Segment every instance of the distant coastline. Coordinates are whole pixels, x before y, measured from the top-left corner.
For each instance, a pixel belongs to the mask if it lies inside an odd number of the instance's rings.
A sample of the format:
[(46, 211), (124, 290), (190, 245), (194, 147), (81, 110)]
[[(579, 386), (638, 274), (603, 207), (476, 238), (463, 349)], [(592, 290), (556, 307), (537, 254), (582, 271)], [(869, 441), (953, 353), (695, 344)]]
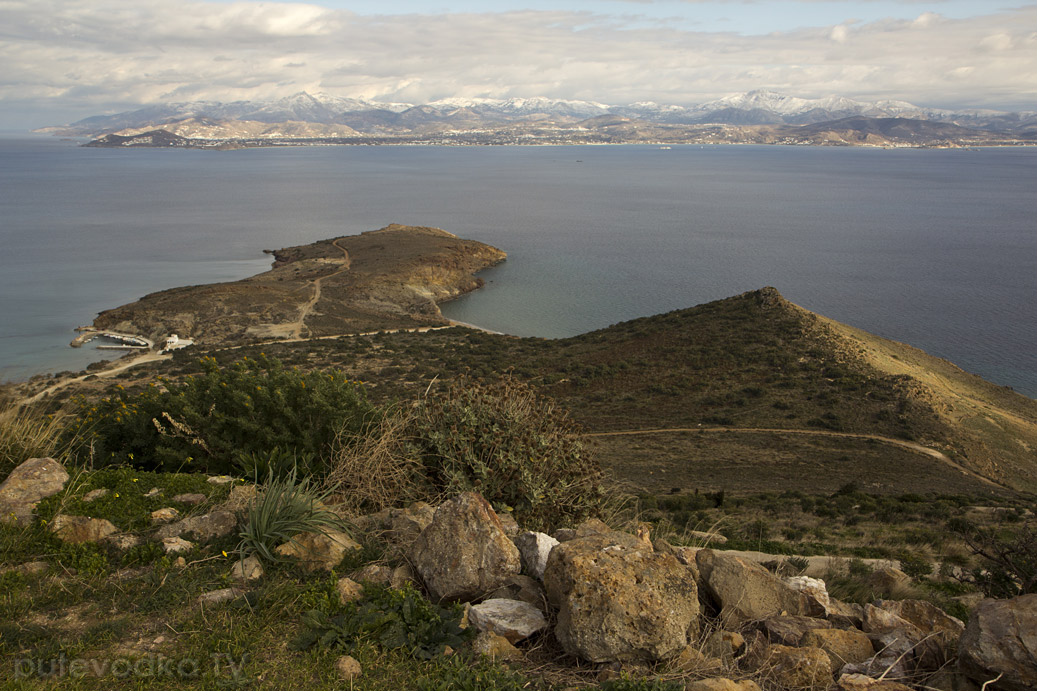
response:
[(263, 137), (186, 137), (162, 127), (138, 132), (109, 133), (87, 142), (84, 146), (96, 148), (168, 148), (218, 150), (296, 146), (561, 146), (638, 144), (668, 148), (674, 145), (754, 145), (864, 147), (884, 149), (922, 148), (963, 149), (985, 147), (1021, 147), (1037, 145), (1037, 140), (946, 125), (938, 125), (922, 120), (855, 118), (851, 120), (805, 126), (652, 125), (625, 122), (619, 127), (521, 129), (512, 128), (463, 130), (434, 133), (404, 133), (342, 137), (320, 136), (306, 137), (280, 134), (275, 125)]

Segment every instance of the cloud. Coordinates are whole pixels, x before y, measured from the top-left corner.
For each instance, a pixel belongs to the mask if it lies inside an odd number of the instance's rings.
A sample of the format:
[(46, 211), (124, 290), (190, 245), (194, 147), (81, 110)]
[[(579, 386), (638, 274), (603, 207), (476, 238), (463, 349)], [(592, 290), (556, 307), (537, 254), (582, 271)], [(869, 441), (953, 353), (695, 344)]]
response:
[(6, 0), (0, 3), (0, 99), (7, 110), (53, 108), (86, 113), (159, 101), (205, 99), (259, 99), (286, 95), (302, 89), (388, 100), (422, 102), (450, 96), (543, 96), (620, 103), (648, 100), (670, 103), (693, 103), (752, 88), (770, 88), (806, 98), (834, 94), (863, 98), (896, 98), (928, 105), (1037, 106), (1037, 8), (1033, 5), (960, 22), (927, 12), (916, 19), (850, 23), (758, 36), (692, 31), (665, 25), (627, 24), (623, 16), (571, 11), (521, 11), (488, 13), (364, 16), (311, 4), (242, 2), (223, 4), (178, 0)]

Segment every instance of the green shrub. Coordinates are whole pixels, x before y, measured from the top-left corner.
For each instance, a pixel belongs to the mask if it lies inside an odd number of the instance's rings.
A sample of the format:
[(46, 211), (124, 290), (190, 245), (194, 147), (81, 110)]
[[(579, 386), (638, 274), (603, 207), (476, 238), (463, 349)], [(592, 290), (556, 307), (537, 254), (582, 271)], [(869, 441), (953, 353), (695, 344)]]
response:
[(1009, 598), (1025, 594), (1037, 593), (1037, 526), (1030, 524), (1007, 527), (979, 527), (964, 519), (952, 519), (948, 527), (963, 540), (968, 548), (981, 562), (981, 567), (971, 571), (963, 580), (979, 588), (987, 595), (994, 598)]
[(243, 557), (253, 554), (269, 561), (285, 561), (273, 550), (279, 545), (288, 541), (294, 536), (301, 533), (326, 533), (332, 531), (344, 531), (346, 527), (344, 521), (320, 503), (327, 497), (327, 492), (319, 493), (310, 489), (309, 478), (299, 479), (294, 468), (287, 476), (271, 480), (263, 487), (249, 505), (244, 525), (239, 535), (240, 539), (238, 550)]
[(933, 565), (928, 559), (912, 553), (900, 554), (900, 569), (914, 580), (928, 576), (932, 573)]
[(277, 446), (261, 451), (237, 452), (234, 457), (235, 474), (248, 479), (257, 484), (268, 482), (269, 480), (285, 478), (294, 470), (303, 476), (310, 476), (323, 470), (313, 455), (300, 453), (296, 450)]
[(81, 401), (77, 424), (73, 425), (68, 434), (80, 437), (79, 454), (99, 466), (122, 462), (148, 469), (178, 470), (183, 469), (226, 474), (234, 469), (234, 459), (251, 454), (269, 454), (274, 447), (298, 453), (302, 457), (323, 458), (342, 429), (361, 434), (377, 417), (362, 388), (339, 373), (303, 372), (285, 368), (277, 359), (260, 356), (222, 367), (212, 357), (200, 360), (202, 373), (178, 383), (152, 384), (143, 391), (132, 393), (119, 386), (113, 394), (97, 402)]
[(403, 649), (416, 659), (429, 660), (441, 656), (446, 646), (457, 649), (472, 635), (474, 629), (461, 629), (460, 624), (462, 609), (457, 605), (447, 609), (429, 602), (410, 586), (400, 589), (377, 586), (367, 586), (364, 599), (346, 605), (341, 613), (334, 615), (313, 609), (303, 616), (303, 631), (294, 643), (295, 649), (304, 650), (317, 645), (324, 647), (339, 646), (352, 650), (358, 642), (371, 641), (388, 650)]
[(599, 508), (604, 496), (600, 466), (586, 454), (577, 428), (566, 412), (547, 399), (537, 395), (531, 386), (507, 376), (487, 383), (462, 377), (450, 384), (445, 391), (421, 401), (412, 421), (412, 439), (432, 490), (450, 494), (476, 490), (497, 507), (511, 507), (521, 524), (532, 529), (547, 529), (563, 523), (572, 523), (592, 514)]

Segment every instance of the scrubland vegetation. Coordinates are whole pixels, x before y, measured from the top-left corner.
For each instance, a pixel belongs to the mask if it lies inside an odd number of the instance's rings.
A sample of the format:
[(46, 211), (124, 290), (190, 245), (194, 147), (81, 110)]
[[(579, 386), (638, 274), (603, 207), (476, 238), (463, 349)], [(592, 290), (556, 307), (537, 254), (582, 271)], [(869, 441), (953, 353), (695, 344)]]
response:
[[(598, 670), (566, 658), (548, 633), (535, 641), (525, 660), (508, 666), (468, 655), (455, 608), (432, 606), (414, 589), (370, 588), (361, 605), (340, 602), (336, 579), (370, 563), (398, 567), (405, 559), (375, 533), (356, 528), (364, 515), (473, 489), (525, 528), (549, 531), (598, 516), (617, 528), (645, 524), (671, 544), (762, 551), (776, 556), (770, 567), (784, 574), (801, 573), (815, 554), (837, 557), (839, 567), (824, 575), (833, 597), (863, 603), (877, 596), (925, 598), (963, 619), (977, 597), (1037, 592), (1037, 542), (1032, 495), (984, 484), (936, 464), (917, 491), (868, 481), (881, 474), (905, 476), (926, 459), (852, 438), (796, 454), (802, 472), (780, 489), (760, 485), (763, 469), (783, 463), (791, 441), (747, 437), (749, 473), (707, 476), (708, 461), (730, 466), (717, 441), (643, 446), (652, 466), (626, 446), (589, 440), (586, 433), (625, 429), (710, 426), (850, 432), (926, 442), (955, 456), (944, 422), (904, 377), (876, 376), (853, 359), (819, 347), (798, 316), (782, 311), (762, 322), (750, 300), (663, 315), (562, 341), (506, 338), (458, 328), (425, 334), (383, 334), (210, 352), (201, 359), (190, 353), (110, 379), (93, 378), (29, 408), (9, 404), (0, 413), (0, 480), (27, 457), (53, 456), (72, 476), (62, 491), (39, 504), (32, 524), (0, 524), (0, 658), (5, 660), (192, 659), (196, 668), (132, 680), (137, 688), (286, 687), (343, 688), (333, 661), (346, 650), (363, 665), (363, 689), (493, 689), (598, 687), (615, 690), (680, 689), (665, 667), (626, 669), (620, 679), (598, 680)], [(231, 499), (238, 530), (174, 556), (148, 540), (125, 548), (103, 543), (69, 544), (55, 537), (48, 525), (59, 514), (105, 518), (126, 534), (140, 535), (152, 528), (152, 511), (171, 506), (187, 517), (215, 510)], [(317, 575), (273, 551), (286, 533), (344, 530), (363, 544), (328, 573)], [(267, 573), (259, 583), (226, 604), (198, 606), (198, 595), (234, 584), (229, 567), (245, 554), (258, 556)], [(51, 679), (39, 666), (10, 688), (110, 688), (111, 676)], [(882, 592), (868, 582), (872, 559), (896, 560), (914, 581), (899, 592)], [(210, 484), (211, 475), (228, 475), (231, 484)], [(107, 494), (86, 502), (87, 493), (103, 489)]]

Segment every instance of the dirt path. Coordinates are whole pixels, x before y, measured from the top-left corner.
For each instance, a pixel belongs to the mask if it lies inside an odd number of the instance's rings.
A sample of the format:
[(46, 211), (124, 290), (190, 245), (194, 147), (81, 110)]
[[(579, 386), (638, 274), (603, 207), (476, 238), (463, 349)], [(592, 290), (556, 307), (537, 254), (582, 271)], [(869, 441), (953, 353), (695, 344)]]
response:
[(332, 273), (313, 280), (310, 285), (313, 291), (311, 298), (302, 306), (296, 320), (280, 326), (280, 331), (290, 340), (303, 340), (302, 332), (304, 328), (308, 337), (312, 334), (311, 330), (305, 325), (305, 321), (321, 298), (322, 282), (327, 279), (337, 276), (350, 269), (351, 261), (348, 251), (339, 244), (339, 239), (335, 239), (331, 243), (344, 254), (344, 267)]
[(141, 364), (171, 359), (172, 355), (149, 351), (110, 368), (90, 373), (86, 375), (64, 379), (23, 400), (22, 404), (31, 404), (56, 391), (72, 384), (80, 382), (90, 376), (95, 376), (99, 378), (108, 378)]
[(631, 436), (674, 433), (766, 433), (870, 440), (905, 449), (931, 457), (989, 486), (1004, 489), (1003, 486), (966, 468), (939, 451), (916, 443), (877, 435), (817, 430), (766, 428), (748, 428), (697, 427), (693, 428), (673, 428), (630, 430), (607, 432), (585, 433), (585, 437)]

